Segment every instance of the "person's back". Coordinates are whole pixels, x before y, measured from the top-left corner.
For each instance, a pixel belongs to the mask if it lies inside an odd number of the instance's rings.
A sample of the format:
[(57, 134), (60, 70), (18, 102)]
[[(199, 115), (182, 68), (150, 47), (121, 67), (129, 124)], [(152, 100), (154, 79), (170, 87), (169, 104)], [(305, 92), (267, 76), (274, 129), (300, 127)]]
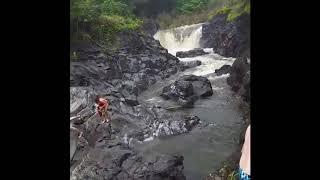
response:
[(241, 158), (240, 161), (239, 165), (240, 167), (240, 178), (241, 180), (245, 180), (250, 179), (251, 170), (250, 167), (250, 135), (251, 137), (250, 129), (250, 125), (249, 125), (246, 131), (245, 137), (245, 141), (243, 145)]

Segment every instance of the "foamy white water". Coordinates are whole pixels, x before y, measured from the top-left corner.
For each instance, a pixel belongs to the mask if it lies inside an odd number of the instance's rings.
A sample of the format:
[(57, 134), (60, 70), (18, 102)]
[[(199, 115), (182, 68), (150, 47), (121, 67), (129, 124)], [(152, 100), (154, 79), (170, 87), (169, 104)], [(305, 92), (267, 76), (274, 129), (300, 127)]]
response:
[(157, 32), (154, 36), (155, 39), (159, 40), (160, 44), (167, 49), (168, 49), (168, 52), (174, 55), (179, 51), (186, 51), (191, 50), (195, 48), (199, 48), (201, 46), (199, 45), (201, 34), (202, 36), (202, 24), (194, 24), (196, 25), (192, 25), (182, 26), (177, 28), (165, 30), (161, 30)]
[[(197, 24), (193, 25), (182, 26), (177, 28), (165, 30), (161, 30), (157, 32), (154, 36), (155, 39), (159, 40), (160, 44), (168, 50), (172, 55), (176, 55), (176, 52), (181, 51), (186, 51), (191, 50), (196, 48), (200, 48), (200, 39), (202, 35), (202, 24)], [(192, 74), (200, 76), (204, 76), (213, 73), (215, 69), (219, 69), (221, 67), (226, 64), (231, 65), (235, 59), (233, 58), (227, 58), (219, 55), (213, 52), (212, 48), (207, 48), (203, 50), (210, 54), (189, 58), (178, 58), (182, 61), (192, 61), (197, 60), (201, 61), (201, 65), (195, 68)]]

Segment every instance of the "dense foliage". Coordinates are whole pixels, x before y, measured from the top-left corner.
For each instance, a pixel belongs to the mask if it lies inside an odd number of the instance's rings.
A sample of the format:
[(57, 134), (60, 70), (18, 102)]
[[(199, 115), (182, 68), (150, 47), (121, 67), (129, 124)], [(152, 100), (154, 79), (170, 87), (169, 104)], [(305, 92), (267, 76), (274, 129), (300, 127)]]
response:
[(250, 13), (250, 0), (70, 0), (70, 25), (71, 41), (80, 40), (98, 40), (105, 44), (112, 44), (116, 33), (125, 30), (136, 30), (142, 23), (142, 18), (152, 18), (157, 20), (161, 28), (171, 28), (183, 25), (199, 23), (206, 21), (219, 13), (228, 13), (228, 20), (231, 21), (243, 13)]
[(184, 25), (190, 24), (194, 24), (204, 22), (208, 20), (208, 16), (209, 14), (213, 14), (213, 12), (227, 4), (228, 0), (176, 0), (176, 3), (175, 10), (168, 13), (169, 12), (164, 12), (157, 17), (159, 18), (157, 18), (161, 28), (171, 28)]
[(86, 40), (91, 39), (100, 40), (106, 43), (111, 43), (114, 37), (115, 33), (123, 30), (127, 30), (134, 29), (138, 28), (142, 21), (138, 19), (134, 16), (132, 12), (132, 8), (129, 4), (129, 0), (70, 0), (70, 18), (71, 28), (70, 26), (72, 40)]
[(228, 21), (232, 21), (238, 17), (239, 16), (245, 13), (250, 14), (250, 8), (251, 8), (250, 4), (250, 0), (229, 0), (229, 2), (228, 6), (225, 7), (225, 12), (227, 8), (228, 16)]
[(136, 16), (143, 18), (155, 18), (160, 14), (164, 13), (168, 13), (168, 14), (176, 10), (176, 0), (131, 0), (131, 5), (134, 9), (133, 11)]
[(209, 1), (210, 0), (177, 0), (176, 9), (179, 11), (177, 12), (184, 13), (190, 13), (196, 10), (198, 10), (202, 9), (206, 7)]
[(172, 28), (184, 25), (201, 23), (210, 20), (214, 16), (221, 13), (225, 13), (228, 14), (228, 21), (232, 21), (242, 14), (246, 13), (250, 14), (250, 0), (176, 0), (176, 4), (175, 11), (170, 13), (161, 13), (157, 18), (161, 28), (165, 29), (168, 28)]

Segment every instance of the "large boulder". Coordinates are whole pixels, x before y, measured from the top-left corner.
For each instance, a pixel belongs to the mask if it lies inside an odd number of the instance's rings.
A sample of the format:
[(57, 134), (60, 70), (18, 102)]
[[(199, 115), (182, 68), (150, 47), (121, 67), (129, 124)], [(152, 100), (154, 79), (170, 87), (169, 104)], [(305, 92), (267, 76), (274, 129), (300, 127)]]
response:
[(199, 76), (191, 75), (185, 75), (180, 78), (172, 84), (168, 86), (164, 87), (161, 96), (165, 99), (171, 99), (175, 101), (179, 104), (185, 107), (192, 107), (194, 101), (200, 97), (204, 97), (211, 96), (213, 93), (212, 87), (210, 82), (207, 78)]
[(230, 75), (227, 79), (227, 83), (231, 86), (232, 90), (237, 92), (243, 84), (243, 79), (248, 71), (250, 70), (250, 66), (248, 62), (247, 63), (247, 58), (243, 57), (240, 57), (236, 59), (232, 65)]
[(182, 98), (184, 98), (192, 96), (194, 94), (193, 89), (192, 83), (188, 81), (178, 80), (177, 79), (172, 85), (164, 87), (161, 96), (166, 99), (172, 99), (176, 100), (181, 97)]
[(211, 84), (207, 77), (191, 75), (186, 75), (181, 77), (181, 80), (186, 81), (187, 81), (191, 82), (194, 90), (194, 94), (201, 97), (207, 97), (213, 95), (213, 92)]
[(231, 66), (229, 65), (224, 65), (220, 68), (215, 70), (215, 72), (217, 76), (221, 76), (221, 75), (230, 73), (231, 69)]
[(154, 134), (154, 136), (159, 137), (164, 137), (168, 136), (181, 134), (186, 133), (192, 130), (192, 128), (198, 124), (199, 124), (200, 120), (199, 117), (195, 116), (189, 116), (182, 119), (180, 119), (171, 121), (165, 120), (167, 121), (161, 122), (156, 124), (157, 128), (157, 129)]
[(197, 60), (193, 60), (195, 61), (181, 61), (180, 64), (180, 68), (179, 66), (180, 71), (184, 71), (184, 70), (198, 66), (202, 65), (201, 64), (201, 61)]
[(209, 54), (209, 53), (204, 51), (204, 50), (200, 48), (196, 48), (198, 49), (194, 49), (189, 51), (180, 51), (176, 53), (176, 57), (182, 58), (193, 57), (199, 56), (207, 54)]

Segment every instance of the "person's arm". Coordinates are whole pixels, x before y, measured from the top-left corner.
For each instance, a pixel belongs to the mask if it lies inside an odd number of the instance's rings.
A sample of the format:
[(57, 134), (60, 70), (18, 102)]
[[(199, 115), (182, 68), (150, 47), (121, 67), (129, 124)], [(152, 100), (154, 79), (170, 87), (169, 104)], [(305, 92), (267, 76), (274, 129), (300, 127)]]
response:
[(103, 101), (104, 103), (104, 107), (107, 107), (109, 104), (108, 100), (104, 99)]
[(243, 152), (244, 148), (244, 142), (241, 150), (241, 154)]
[(107, 105), (108, 104), (104, 104), (99, 108), (104, 109), (105, 109)]
[(250, 124), (247, 128), (247, 129), (245, 133), (245, 140), (243, 144), (241, 152), (243, 152), (245, 146), (246, 140), (249, 138), (247, 136), (251, 134), (249, 134), (250, 128)]
[(101, 106), (101, 109), (105, 110), (108, 106), (109, 104), (107, 100), (105, 99), (103, 99), (103, 106)]
[(250, 175), (250, 124), (247, 128), (245, 135), (245, 140), (243, 145), (242, 152), (240, 159), (239, 165), (240, 169), (242, 169), (246, 174)]

